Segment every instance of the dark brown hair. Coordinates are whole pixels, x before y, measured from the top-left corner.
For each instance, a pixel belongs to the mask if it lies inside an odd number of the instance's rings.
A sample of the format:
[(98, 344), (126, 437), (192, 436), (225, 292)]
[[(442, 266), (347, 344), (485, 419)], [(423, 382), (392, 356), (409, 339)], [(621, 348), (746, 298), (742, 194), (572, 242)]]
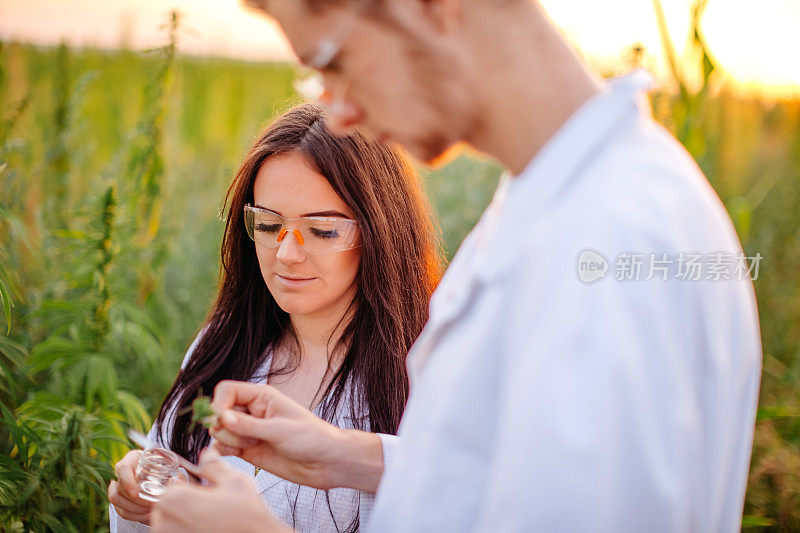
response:
[[(194, 462), (211, 437), (202, 425), (190, 430), (190, 413), (184, 412), (198, 395), (210, 395), (221, 380), (250, 380), (265, 361), (270, 349), (289, 339), (298, 344), (288, 315), (278, 306), (268, 290), (260, 270), (253, 241), (248, 237), (244, 224), (243, 206), (253, 202), (253, 185), (259, 169), (268, 158), (292, 152), (300, 153), (312, 162), (354, 214), (363, 242), (356, 289), (350, 319), (332, 352), (345, 354), (325, 392), (321, 414), (332, 421), (348, 388), (352, 394), (349, 409), (357, 428), (395, 434), (407, 400), (408, 382), (405, 364), (406, 354), (427, 321), (429, 298), (442, 273), (437, 229), (421, 187), (419, 175), (400, 152), (368, 139), (360, 132), (337, 138), (327, 129), (321, 108), (305, 103), (280, 116), (256, 141), (241, 165), (226, 195), (227, 217), (221, 249), (222, 258), (219, 294), (203, 326), (195, 349), (162, 404), (156, 420), (163, 443), (164, 425), (176, 411), (169, 447)], [(357, 422), (366, 414), (369, 425)]]

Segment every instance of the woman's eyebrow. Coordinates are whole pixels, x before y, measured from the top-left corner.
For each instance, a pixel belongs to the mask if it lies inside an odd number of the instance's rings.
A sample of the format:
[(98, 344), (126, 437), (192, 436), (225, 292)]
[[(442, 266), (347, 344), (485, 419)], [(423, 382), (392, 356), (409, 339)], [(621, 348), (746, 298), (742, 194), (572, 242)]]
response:
[(329, 217), (350, 218), (342, 213), (338, 211), (334, 210), (330, 210), (326, 211), (302, 214), (301, 217)]
[[(326, 211), (316, 212), (303, 214), (299, 217), (326, 217), (351, 218), (346, 215), (338, 211), (334, 210), (328, 210)], [(259, 204), (255, 204), (256, 208), (264, 209), (273, 213), (279, 216), (284, 217), (279, 211), (262, 206)]]

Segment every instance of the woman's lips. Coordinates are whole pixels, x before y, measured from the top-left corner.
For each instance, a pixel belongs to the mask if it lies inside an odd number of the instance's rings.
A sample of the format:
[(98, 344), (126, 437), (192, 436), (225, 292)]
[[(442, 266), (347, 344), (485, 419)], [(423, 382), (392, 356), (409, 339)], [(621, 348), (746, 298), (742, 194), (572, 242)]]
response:
[(276, 276), (281, 283), (285, 286), (289, 288), (299, 288), (307, 285), (317, 278), (289, 277), (276, 274)]

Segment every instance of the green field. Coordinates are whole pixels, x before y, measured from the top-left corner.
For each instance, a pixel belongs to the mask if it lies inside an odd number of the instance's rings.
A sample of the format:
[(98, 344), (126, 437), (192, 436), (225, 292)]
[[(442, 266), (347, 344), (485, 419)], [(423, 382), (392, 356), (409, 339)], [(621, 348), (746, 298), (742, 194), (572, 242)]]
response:
[[(4, 311), (0, 316), (0, 398), (0, 530), (101, 530), (107, 521), (105, 487), (112, 474), (110, 467), (127, 449), (123, 436), (127, 424), (145, 430), (178, 369), (184, 352), (208, 310), (218, 274), (222, 198), (239, 161), (256, 134), (276, 114), (295, 103), (293, 66), (175, 57), (171, 48), (145, 53), (43, 48), (5, 42), (0, 50), (0, 289)], [(748, 254), (764, 256), (756, 286), (764, 347), (764, 373), (755, 448), (745, 511), (745, 527), (800, 531), (800, 226), (800, 102), (744, 99), (723, 87), (706, 93), (654, 94), (654, 114), (688, 146), (729, 210)], [(501, 170), (489, 160), (463, 156), (444, 168), (425, 173), (427, 188), (440, 219), (446, 253), (450, 258), (489, 200)]]

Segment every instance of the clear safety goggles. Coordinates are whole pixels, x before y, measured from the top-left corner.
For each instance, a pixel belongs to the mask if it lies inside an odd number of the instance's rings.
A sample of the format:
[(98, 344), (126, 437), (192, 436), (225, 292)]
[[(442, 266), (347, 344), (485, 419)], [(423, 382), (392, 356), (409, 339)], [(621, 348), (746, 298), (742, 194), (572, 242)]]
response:
[(277, 249), (286, 238), (294, 238), (306, 253), (317, 255), (321, 255), (349, 250), (360, 246), (358, 235), (358, 226), (354, 220), (337, 217), (305, 217), (294, 219), (287, 219), (269, 210), (253, 206), (249, 204), (244, 207), (244, 214), (245, 226), (248, 234), (258, 245)]

